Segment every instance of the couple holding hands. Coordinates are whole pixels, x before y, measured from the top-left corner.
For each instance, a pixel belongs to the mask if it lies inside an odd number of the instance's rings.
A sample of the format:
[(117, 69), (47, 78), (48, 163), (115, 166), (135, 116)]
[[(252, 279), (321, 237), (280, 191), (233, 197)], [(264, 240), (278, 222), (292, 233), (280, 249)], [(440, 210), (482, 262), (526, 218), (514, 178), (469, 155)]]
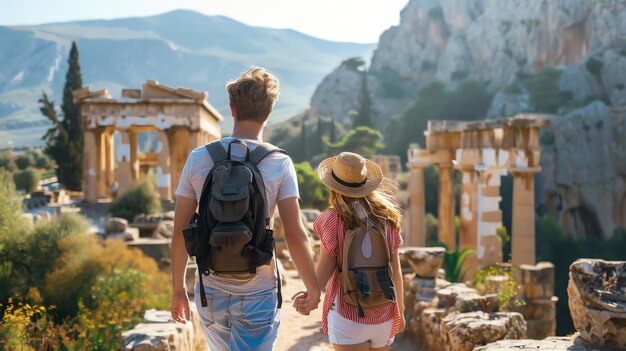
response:
[(286, 243), (297, 270), (307, 289), (293, 295), (293, 308), (306, 316), (320, 304), (321, 287), (325, 287), (322, 328), (336, 350), (389, 350), (396, 334), (405, 329), (402, 278), (398, 253), (402, 240), (399, 232), (401, 213), (395, 198), (396, 184), (384, 177), (380, 168), (373, 162), (353, 153), (345, 152), (325, 160), (318, 166), (318, 176), (329, 191), (329, 207), (313, 224), (321, 243), (320, 259), (315, 267), (311, 254), (307, 232), (301, 220), (297, 175), (292, 161), (285, 152), (262, 140), (264, 128), (278, 96), (278, 79), (262, 68), (253, 67), (226, 85), (234, 124), (232, 135), (193, 150), (185, 164), (177, 190), (172, 251), (172, 276), (173, 292), (171, 311), (174, 320), (183, 324), (190, 319), (188, 294), (185, 289), (185, 273), (189, 256), (195, 256), (199, 274), (195, 284), (195, 300), (209, 350), (272, 350), (279, 330), (281, 299), (279, 275), (273, 255), (273, 240), (270, 220), (277, 208), (283, 223)]

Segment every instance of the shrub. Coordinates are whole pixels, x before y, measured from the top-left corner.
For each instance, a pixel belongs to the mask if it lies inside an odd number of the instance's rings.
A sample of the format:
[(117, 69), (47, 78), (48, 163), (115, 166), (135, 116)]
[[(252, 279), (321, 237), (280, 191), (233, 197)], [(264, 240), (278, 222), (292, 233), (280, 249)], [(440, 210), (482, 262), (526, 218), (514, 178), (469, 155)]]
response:
[(112, 202), (109, 208), (109, 212), (112, 216), (124, 218), (131, 222), (137, 214), (151, 214), (159, 212), (162, 210), (158, 195), (154, 185), (148, 181), (144, 181), (135, 185), (134, 185), (117, 199)]
[(28, 168), (28, 167), (32, 167), (35, 166), (35, 162), (34, 158), (31, 153), (28, 153), (17, 156), (15, 160), (15, 163), (20, 170), (24, 170)]
[(328, 193), (326, 188), (319, 179), (316, 173), (308, 162), (302, 162), (295, 165), (298, 181), (300, 191), (302, 200), (302, 206), (307, 207), (322, 209), (325, 207), (327, 194)]
[[(495, 264), (486, 266), (476, 273), (472, 278), (472, 285), (482, 294), (497, 294), (498, 305), (500, 310), (507, 310), (513, 307), (522, 305), (524, 303), (518, 298), (521, 288), (516, 280), (512, 270), (520, 268), (502, 265), (498, 263)], [(489, 277), (505, 278), (495, 282), (489, 283)]]
[(41, 174), (36, 168), (30, 167), (24, 170), (14, 173), (13, 177), (15, 185), (18, 190), (22, 190), (29, 193), (35, 190), (39, 184), (39, 182), (41, 179)]
[(70, 236), (81, 236), (88, 232), (89, 224), (83, 216), (73, 213), (67, 213), (48, 222), (37, 224), (31, 233), (27, 235), (26, 246), (28, 253), (24, 263), (29, 267), (30, 273), (31, 286), (42, 286), (46, 275), (49, 271), (61, 253), (59, 246), (59, 241), (64, 238)]
[[(126, 288), (125, 293), (129, 296), (136, 296), (143, 295), (143, 305), (161, 308), (167, 307), (169, 291), (169, 284), (163, 284), (169, 280), (166, 274), (158, 271), (156, 262), (135, 249), (129, 249), (123, 242), (116, 240), (107, 241), (101, 246), (95, 237), (71, 235), (57, 241), (60, 253), (51, 270), (46, 276), (43, 288), (44, 301), (48, 304), (57, 305), (59, 317), (75, 316), (79, 310), (79, 301), (83, 301), (84, 305), (89, 309), (97, 308), (99, 304), (98, 297), (103, 295), (94, 292), (94, 287), (98, 286), (99, 279), (106, 279), (129, 269), (142, 273), (146, 278), (139, 284), (118, 283), (118, 286)], [(135, 278), (131, 273), (118, 279), (128, 282)]]
[(13, 262), (22, 262), (25, 245), (25, 240), (26, 224), (21, 215), (23, 210), (21, 201), (16, 194), (13, 182), (7, 177), (0, 173), (0, 213), (0, 303), (7, 301), (8, 297), (20, 286), (25, 286), (28, 272), (21, 272), (20, 269), (14, 267)]
[(462, 270), (463, 263), (469, 256), (475, 254), (475, 250), (467, 248), (459, 249), (458, 247), (454, 250), (450, 250), (445, 252), (442, 267), (445, 270), (446, 278), (449, 282), (459, 282), (464, 273)]
[(7, 153), (3, 153), (0, 157), (0, 170), (4, 170), (8, 172), (12, 173), (18, 170), (18, 168), (13, 159)]

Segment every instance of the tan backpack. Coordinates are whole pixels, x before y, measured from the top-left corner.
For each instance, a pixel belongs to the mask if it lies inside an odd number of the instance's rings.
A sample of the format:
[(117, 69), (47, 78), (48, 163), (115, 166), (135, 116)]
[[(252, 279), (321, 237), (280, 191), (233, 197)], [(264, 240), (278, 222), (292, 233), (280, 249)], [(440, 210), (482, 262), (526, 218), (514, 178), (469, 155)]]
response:
[(342, 261), (339, 262), (340, 276), (343, 296), (346, 303), (357, 308), (359, 318), (365, 318), (364, 309), (376, 307), (396, 301), (395, 291), (392, 278), (391, 256), (385, 230), (376, 225), (370, 220), (364, 220), (359, 226), (353, 229), (347, 229), (343, 247)]

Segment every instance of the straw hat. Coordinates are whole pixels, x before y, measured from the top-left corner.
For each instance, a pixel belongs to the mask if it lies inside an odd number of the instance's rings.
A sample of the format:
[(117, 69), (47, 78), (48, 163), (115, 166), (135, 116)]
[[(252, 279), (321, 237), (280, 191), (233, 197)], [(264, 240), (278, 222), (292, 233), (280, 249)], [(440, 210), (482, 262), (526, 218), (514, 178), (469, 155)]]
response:
[(349, 152), (343, 152), (337, 156), (326, 159), (319, 164), (317, 171), (318, 175), (323, 184), (333, 191), (345, 196), (355, 198), (361, 198), (366, 196), (378, 188), (383, 177), (382, 171), (378, 165), (372, 161), (368, 160), (357, 154)]

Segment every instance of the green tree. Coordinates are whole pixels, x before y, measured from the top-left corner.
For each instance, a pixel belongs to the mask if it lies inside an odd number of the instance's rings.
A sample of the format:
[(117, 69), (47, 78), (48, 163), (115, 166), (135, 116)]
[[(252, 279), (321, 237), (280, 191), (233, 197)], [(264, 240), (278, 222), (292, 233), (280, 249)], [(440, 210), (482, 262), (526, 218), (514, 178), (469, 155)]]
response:
[(20, 170), (24, 170), (27, 168), (35, 165), (35, 160), (32, 155), (32, 154), (28, 153), (24, 153), (24, 154), (17, 156), (15, 160), (15, 163)]
[(82, 165), (84, 133), (80, 121), (80, 110), (73, 102), (72, 91), (82, 88), (82, 79), (80, 70), (78, 49), (73, 41), (68, 60), (69, 67), (66, 76), (61, 109), (63, 118), (60, 119), (54, 107), (54, 102), (50, 101), (45, 92), (39, 101), (41, 105), (40, 110), (43, 115), (51, 121), (53, 125), (42, 138), (46, 141), (45, 152), (57, 163), (57, 176), (60, 183), (70, 190), (80, 190), (82, 186)]
[(546, 67), (538, 73), (527, 78), (524, 83), (529, 95), (530, 102), (535, 108), (537, 112), (556, 113), (560, 107), (566, 102), (566, 99), (561, 92), (559, 86), (559, 81), (562, 74), (562, 71), (554, 67)]
[(443, 119), (468, 121), (475, 120), (484, 119), (493, 97), (488, 91), (484, 83), (469, 79), (462, 80), (455, 90), (448, 94), (448, 102), (443, 106), (441, 116)]
[(295, 164), (299, 188), (302, 200), (303, 207), (308, 207), (322, 209), (326, 203), (327, 191), (326, 187), (321, 182), (309, 162), (303, 162)]
[(455, 90), (448, 92), (444, 84), (438, 81), (432, 81), (421, 86), (414, 101), (408, 109), (393, 117), (385, 132), (386, 148), (386, 153), (400, 155), (403, 161), (406, 161), (406, 150), (411, 143), (417, 143), (423, 146), (425, 141), (424, 134), (429, 120), (478, 120), (484, 118), (493, 96), (488, 92), (484, 83), (466, 79), (459, 83)]
[(307, 161), (309, 156), (308, 153), (308, 145), (306, 126), (306, 122), (309, 116), (305, 115), (302, 118), (301, 123), (300, 144), (302, 148), (303, 159)]
[(134, 185), (114, 201), (113, 201), (109, 207), (109, 213), (113, 216), (127, 219), (129, 222), (133, 220), (136, 215), (143, 214), (151, 214), (156, 213), (162, 210), (158, 195), (154, 185), (148, 181), (144, 181)]
[(439, 119), (447, 98), (447, 92), (444, 84), (438, 81), (432, 81), (425, 84), (418, 90), (417, 97), (408, 109), (392, 118), (386, 130), (385, 136), (386, 144), (386, 153), (391, 154), (400, 155), (403, 161), (406, 161), (406, 151), (410, 143), (417, 143), (424, 146), (424, 139), (423, 132), (426, 128), (428, 119)]
[(373, 118), (372, 103), (367, 83), (367, 75), (363, 72), (362, 77), (361, 91), (360, 93), (359, 106), (356, 114), (353, 120), (353, 126), (354, 128), (362, 126), (373, 127), (372, 122)]
[(24, 170), (14, 173), (13, 176), (16, 188), (19, 190), (23, 190), (27, 193), (34, 191), (37, 187), (41, 178), (41, 173), (36, 168), (30, 167)]
[(368, 127), (360, 126), (348, 132), (339, 142), (335, 143), (325, 142), (328, 155), (335, 155), (345, 151), (359, 154), (366, 158), (371, 158), (376, 152), (385, 146), (381, 143), (382, 138), (383, 138), (381, 133)]

